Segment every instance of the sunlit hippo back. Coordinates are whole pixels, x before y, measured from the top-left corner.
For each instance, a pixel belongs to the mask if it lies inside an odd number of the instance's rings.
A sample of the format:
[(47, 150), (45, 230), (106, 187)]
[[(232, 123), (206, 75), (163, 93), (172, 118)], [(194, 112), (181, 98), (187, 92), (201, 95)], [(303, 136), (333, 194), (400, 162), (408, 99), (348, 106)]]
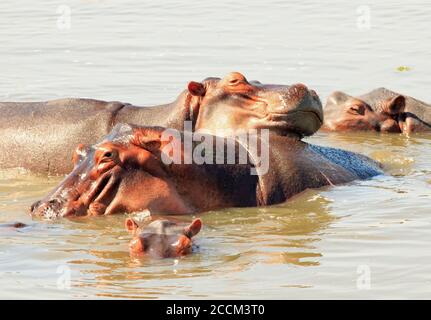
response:
[(0, 102), (0, 168), (24, 168), (34, 172), (52, 175), (69, 173), (73, 168), (69, 160), (75, 147), (80, 143), (91, 145), (96, 143), (111, 131), (115, 125), (125, 123), (142, 126), (158, 126), (192, 132), (197, 130), (221, 136), (228, 136), (243, 131), (255, 129), (269, 129), (272, 133), (300, 138), (311, 135), (319, 129), (323, 119), (321, 103), (316, 93), (302, 84), (284, 85), (263, 84), (257, 81), (248, 81), (241, 73), (233, 72), (222, 78), (207, 78), (201, 82), (190, 81), (184, 84), (184, 89), (176, 95), (175, 100), (169, 103), (153, 106), (138, 106), (118, 101), (105, 101), (90, 99), (72, 98), (35, 102)]

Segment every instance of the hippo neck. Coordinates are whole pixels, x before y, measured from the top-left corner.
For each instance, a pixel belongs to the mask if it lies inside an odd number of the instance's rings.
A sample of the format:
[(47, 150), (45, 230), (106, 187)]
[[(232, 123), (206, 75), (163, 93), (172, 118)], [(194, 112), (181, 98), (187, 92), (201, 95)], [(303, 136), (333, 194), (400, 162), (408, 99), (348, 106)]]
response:
[[(192, 211), (205, 211), (227, 207), (244, 207), (257, 205), (256, 193), (258, 181), (258, 177), (251, 174), (253, 165), (245, 159), (244, 163), (240, 158), (240, 154), (247, 154), (247, 150), (243, 148), (237, 140), (218, 136), (206, 135), (207, 138), (214, 139), (209, 147), (212, 151), (206, 148), (204, 153), (212, 156), (212, 159), (207, 158), (203, 163), (195, 164), (196, 158), (193, 159), (193, 163), (189, 164), (176, 164), (166, 165), (165, 170), (172, 179), (178, 193), (188, 207), (193, 208)], [(195, 149), (202, 144), (198, 141), (194, 141), (192, 149), (195, 156)], [(188, 139), (194, 133), (188, 132), (183, 132), (182, 137), (188, 136)], [(230, 154), (229, 150), (236, 150), (234, 155)], [(185, 155), (183, 159), (190, 159), (191, 153), (190, 156)], [(203, 193), (211, 196), (204, 196)]]
[(157, 126), (165, 127), (180, 130), (184, 130), (184, 121), (193, 121), (190, 106), (190, 97), (185, 90), (184, 92), (180, 94), (176, 100), (171, 103), (153, 106), (141, 106), (127, 105), (120, 110), (116, 116), (115, 120), (113, 122), (113, 126), (119, 123), (127, 123), (136, 125)]
[(310, 188), (319, 188), (323, 186), (350, 182), (356, 179), (366, 179), (382, 173), (377, 163), (367, 157), (355, 153), (333, 148), (316, 146), (292, 138), (272, 135), (269, 140), (269, 170), (260, 173), (258, 167), (257, 169), (259, 176), (258, 205), (269, 205), (279, 203), (285, 201), (294, 195)]
[(154, 107), (168, 111), (167, 117), (162, 125), (162, 126), (179, 130), (187, 129), (183, 126), (185, 121), (191, 121), (191, 126), (190, 130), (194, 128), (195, 121), (193, 113), (191, 109), (191, 95), (185, 91), (180, 94), (176, 100), (171, 103)]

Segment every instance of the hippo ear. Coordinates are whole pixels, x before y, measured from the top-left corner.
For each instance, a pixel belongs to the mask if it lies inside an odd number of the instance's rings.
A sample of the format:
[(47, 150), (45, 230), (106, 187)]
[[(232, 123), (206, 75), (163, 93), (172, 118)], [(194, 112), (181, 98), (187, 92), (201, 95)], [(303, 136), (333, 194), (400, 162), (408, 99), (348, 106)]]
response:
[(127, 218), (125, 222), (125, 227), (127, 231), (131, 232), (135, 232), (138, 228), (138, 224), (131, 218)]
[(175, 253), (171, 256), (183, 256), (191, 253), (192, 251), (192, 240), (188, 237), (184, 235), (180, 235), (177, 241), (173, 246), (175, 246)]
[(154, 128), (138, 128), (134, 130), (133, 137), (131, 141), (132, 143), (141, 147), (153, 153), (160, 149), (161, 147), (161, 133), (158, 131), (154, 130)]
[(184, 233), (188, 238), (192, 238), (193, 237), (200, 232), (200, 231), (202, 227), (202, 223), (201, 219), (197, 218), (198, 219), (194, 219), (191, 224), (184, 229)]
[(389, 100), (384, 109), (386, 109), (384, 111), (389, 114), (394, 115), (398, 114), (403, 112), (405, 107), (405, 97), (401, 95), (399, 95)]
[(332, 104), (335, 105), (341, 105), (347, 102), (351, 97), (343, 92), (339, 91), (333, 91), (327, 99), (327, 101), (326, 105)]
[(161, 141), (159, 140), (152, 140), (145, 142), (145, 144), (141, 146), (152, 153), (154, 153), (161, 149)]
[(196, 96), (204, 96), (206, 92), (205, 86), (201, 83), (192, 81), (188, 83), (188, 90), (191, 95)]
[(362, 117), (365, 113), (365, 111), (366, 107), (363, 104), (359, 103), (354, 103), (350, 105), (349, 104), (349, 108), (348, 112), (355, 115), (362, 115)]

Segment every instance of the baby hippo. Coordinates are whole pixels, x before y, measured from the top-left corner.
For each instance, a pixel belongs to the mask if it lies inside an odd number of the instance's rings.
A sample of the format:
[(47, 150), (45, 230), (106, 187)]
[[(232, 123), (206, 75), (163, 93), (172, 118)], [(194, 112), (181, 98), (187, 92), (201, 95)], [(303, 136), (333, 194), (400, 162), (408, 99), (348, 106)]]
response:
[(164, 219), (156, 220), (144, 226), (139, 226), (133, 218), (128, 218), (125, 223), (125, 226), (128, 231), (134, 235), (134, 238), (130, 241), (129, 246), (131, 256), (149, 256), (155, 258), (166, 258), (183, 256), (192, 253), (192, 238), (201, 231), (202, 223), (201, 219), (194, 219), (189, 225), (183, 226), (171, 221)]

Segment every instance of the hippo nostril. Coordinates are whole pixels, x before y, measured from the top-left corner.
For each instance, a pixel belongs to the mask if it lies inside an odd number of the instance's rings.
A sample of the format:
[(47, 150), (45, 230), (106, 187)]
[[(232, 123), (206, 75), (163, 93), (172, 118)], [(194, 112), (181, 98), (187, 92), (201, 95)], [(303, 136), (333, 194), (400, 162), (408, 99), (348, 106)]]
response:
[(52, 199), (47, 202), (47, 206), (53, 210), (57, 211), (58, 210), (60, 209), (64, 202), (59, 199), (55, 198), (53, 199)]
[(305, 93), (309, 92), (308, 87), (305, 85), (301, 83), (296, 83), (298, 84), (293, 84), (289, 89), (289, 90), (294, 91), (296, 91), (301, 93)]
[(31, 205), (30, 209), (30, 213), (33, 215), (46, 215), (47, 212), (56, 213), (58, 213), (62, 205), (63, 204), (61, 200), (59, 199), (54, 198), (46, 201), (37, 201)]
[(304, 99), (309, 93), (309, 92), (308, 88), (303, 84), (299, 83), (291, 86), (289, 88), (286, 93), (285, 92), (284, 98), (288, 100), (295, 101), (297, 103)]
[(308, 90), (307, 86), (305, 84), (301, 83), (295, 83), (297, 84), (293, 84), (291, 87), (300, 89), (304, 90)]
[(142, 239), (143, 238), (137, 237), (133, 239), (132, 239), (129, 244), (129, 248), (130, 252), (132, 255), (136, 255), (143, 254), (147, 248), (146, 247), (144, 243), (146, 242)]
[(389, 120), (384, 121), (382, 125), (380, 126), (380, 130), (381, 132), (385, 132), (400, 133), (401, 131), (400, 124), (399, 126), (398, 122), (392, 119), (387, 119)]

